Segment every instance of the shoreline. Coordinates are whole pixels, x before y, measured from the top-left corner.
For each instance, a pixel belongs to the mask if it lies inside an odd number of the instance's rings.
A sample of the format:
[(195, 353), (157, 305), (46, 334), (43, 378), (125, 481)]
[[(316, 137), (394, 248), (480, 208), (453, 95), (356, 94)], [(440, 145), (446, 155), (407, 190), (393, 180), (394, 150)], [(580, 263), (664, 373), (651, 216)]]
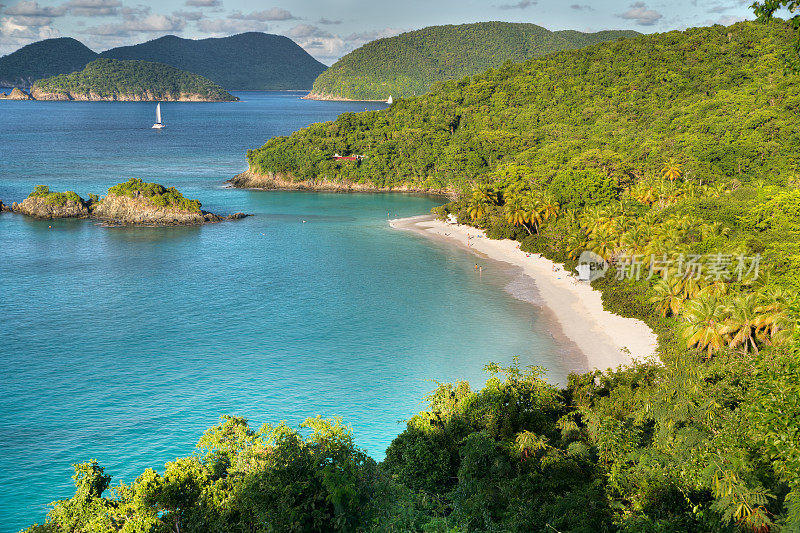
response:
[[(561, 331), (552, 332), (556, 337), (562, 336), (585, 356), (586, 368), (566, 368), (567, 371), (583, 372), (594, 369), (604, 370), (630, 364), (635, 361), (657, 359), (657, 336), (645, 323), (637, 319), (621, 317), (603, 309), (600, 292), (591, 288), (587, 283), (577, 282), (563, 270), (563, 266), (533, 254), (528, 255), (517, 248), (518, 242), (510, 240), (493, 240), (486, 238), (483, 230), (465, 225), (451, 225), (435, 219), (431, 214), (388, 221), (393, 229), (410, 231), (429, 239), (457, 244), (462, 248), (498, 261), (520, 267), (523, 273), (533, 281), (541, 301), (541, 306), (554, 320)], [(553, 266), (562, 267), (560, 271), (553, 272)], [(469, 247), (467, 235), (473, 236)]]
[(387, 103), (387, 99), (380, 100), (370, 99), (352, 99), (330, 95), (315, 93), (312, 91), (305, 96), (300, 98), (305, 100), (320, 101), (343, 102), (360, 102), (383, 103)]
[(288, 177), (276, 174), (257, 174), (247, 170), (226, 181), (226, 187), (248, 190), (266, 190), (320, 192), (365, 193), (409, 193), (438, 196), (450, 199), (454, 199), (458, 193), (453, 189), (432, 189), (403, 185), (397, 186), (377, 187), (370, 184), (349, 182), (338, 182), (326, 180), (308, 180), (296, 181)]

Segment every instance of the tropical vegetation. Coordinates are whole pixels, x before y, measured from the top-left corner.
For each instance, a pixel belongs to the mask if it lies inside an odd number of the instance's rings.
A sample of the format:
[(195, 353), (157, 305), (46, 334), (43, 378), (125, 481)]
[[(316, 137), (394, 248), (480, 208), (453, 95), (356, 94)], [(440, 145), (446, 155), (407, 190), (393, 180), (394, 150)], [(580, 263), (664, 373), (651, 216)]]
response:
[(108, 189), (108, 195), (113, 196), (126, 196), (130, 198), (137, 198), (142, 197), (159, 207), (167, 207), (185, 211), (201, 212), (201, 203), (195, 199), (187, 199), (174, 187), (167, 188), (159, 184), (145, 182), (139, 178), (131, 178), (126, 182), (115, 185)]
[(585, 33), (569, 30), (554, 32), (534, 24), (493, 21), (458, 25), (432, 26), (391, 37), (373, 40), (341, 58), (315, 80), (312, 91), (315, 94), (339, 98), (375, 100), (421, 95), (427, 92), (434, 83), (480, 73), (490, 68), (500, 67), (505, 61), (519, 62), (560, 50), (565, 50), (637, 35), (634, 31), (605, 31), (594, 33)]
[(86, 202), (77, 194), (73, 191), (58, 192), (50, 191), (49, 186), (43, 185), (37, 185), (27, 198), (36, 198), (41, 199), (50, 204), (56, 206), (64, 206), (67, 202), (71, 202), (82, 205)]
[(164, 64), (141, 61), (129, 61), (106, 59), (98, 59), (90, 63), (81, 71), (56, 76), (36, 81), (31, 88), (33, 93), (40, 91), (48, 94), (63, 95), (71, 99), (84, 98), (92, 96), (105, 99), (168, 100), (176, 100), (189, 97), (212, 101), (234, 101), (238, 99), (206, 78)]
[[(794, 34), (788, 22), (774, 21), (766, 24), (743, 22), (728, 27), (714, 26), (635, 37), (552, 54), (520, 64), (508, 64), (468, 78), (441, 83), (424, 96), (400, 100), (385, 111), (346, 113), (333, 122), (314, 124), (287, 137), (273, 137), (263, 146), (248, 152), (249, 171), (259, 174), (279, 173), (288, 179), (340, 181), (385, 187), (410, 185), (418, 188), (464, 190), (474, 181), (485, 181), (500, 166), (516, 163), (528, 165), (538, 177), (577, 186), (587, 181), (606, 192), (614, 183), (623, 188), (658, 175), (670, 159), (683, 165), (683, 177), (694, 183), (723, 185), (734, 179), (744, 183), (761, 177), (773, 183), (790, 181), (796, 173), (800, 140), (794, 124), (794, 110), (800, 97), (793, 74), (785, 71), (784, 55), (793, 51)], [(344, 164), (331, 158), (336, 153), (365, 155), (358, 165)]]

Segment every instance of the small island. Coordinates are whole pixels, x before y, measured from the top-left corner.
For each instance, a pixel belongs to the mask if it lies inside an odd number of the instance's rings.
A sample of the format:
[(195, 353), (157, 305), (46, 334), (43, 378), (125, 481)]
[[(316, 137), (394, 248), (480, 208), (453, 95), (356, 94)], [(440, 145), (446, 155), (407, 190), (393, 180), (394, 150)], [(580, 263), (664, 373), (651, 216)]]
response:
[(89, 200), (85, 200), (73, 191), (58, 192), (50, 191), (48, 186), (40, 185), (21, 203), (13, 202), (11, 211), (40, 219), (75, 218), (90, 218), (100, 220), (108, 225), (123, 226), (177, 226), (198, 225), (238, 219), (248, 216), (242, 213), (223, 216), (203, 211), (199, 200), (187, 199), (174, 187), (167, 188), (155, 183), (149, 183), (137, 178), (133, 178), (128, 181), (109, 188), (106, 196), (101, 198), (91, 193)]
[(99, 59), (88, 63), (83, 70), (42, 79), (33, 83), (29, 97), (34, 100), (79, 101), (164, 101), (219, 102), (239, 101), (238, 99), (207, 78), (163, 64), (136, 60)]
[(3, 92), (0, 92), (0, 99), (15, 100), (31, 100), (32, 98), (29, 94), (25, 92), (18, 88), (13, 88), (11, 92), (7, 94)]

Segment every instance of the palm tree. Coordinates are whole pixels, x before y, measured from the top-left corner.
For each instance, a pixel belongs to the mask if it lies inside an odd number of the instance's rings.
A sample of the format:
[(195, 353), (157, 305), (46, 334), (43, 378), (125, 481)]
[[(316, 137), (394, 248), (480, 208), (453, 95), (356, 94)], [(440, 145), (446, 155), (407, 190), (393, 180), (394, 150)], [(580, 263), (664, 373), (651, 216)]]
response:
[(527, 204), (523, 196), (516, 194), (506, 198), (505, 208), (506, 218), (508, 222), (515, 226), (521, 225), (531, 234), (530, 228), (526, 225), (529, 219), (529, 212)]
[(790, 338), (794, 324), (790, 318), (788, 312), (789, 307), (797, 297), (797, 292), (779, 287), (771, 287), (759, 295), (759, 306), (755, 309), (759, 314), (757, 321), (757, 335), (760, 340), (768, 344), (781, 344)]
[(758, 348), (756, 340), (759, 327), (759, 315), (757, 309), (757, 296), (753, 293), (740, 296), (732, 300), (727, 307), (727, 312), (729, 316), (722, 331), (729, 339), (729, 346), (734, 349), (742, 347), (744, 353), (749, 353), (751, 350), (758, 354)]
[(468, 212), (470, 217), (473, 221), (482, 218), (486, 215), (488, 208), (489, 204), (484, 200), (480, 198), (472, 197), (468, 204)]
[(522, 198), (525, 206), (527, 222), (535, 228), (536, 234), (538, 234), (540, 226), (545, 219), (542, 214), (542, 196), (539, 192), (530, 191)]
[(498, 201), (497, 192), (492, 189), (489, 185), (483, 184), (473, 186), (471, 197), (468, 204), (468, 212), (472, 220), (476, 220), (485, 216), (488, 211), (489, 206), (497, 205)]
[(625, 251), (632, 255), (640, 254), (649, 240), (645, 227), (637, 226), (623, 233), (621, 237), (620, 242)]
[(498, 205), (498, 195), (496, 191), (489, 185), (485, 184), (474, 185), (472, 193), (473, 198), (480, 199), (487, 203), (485, 204), (492, 205)]
[(665, 163), (661, 171), (663, 177), (671, 181), (675, 181), (681, 177), (683, 173), (681, 169), (679, 163), (678, 165), (672, 157), (668, 162)]
[(582, 252), (586, 250), (588, 245), (584, 234), (580, 232), (572, 232), (567, 237), (565, 241), (565, 245), (568, 252), (568, 258), (577, 259)]
[(723, 349), (725, 345), (725, 308), (715, 297), (700, 297), (685, 303), (682, 307), (682, 314), (687, 323), (684, 327), (683, 334), (687, 342), (687, 347), (695, 347), (700, 351), (705, 350), (709, 359), (717, 352)]
[(611, 231), (605, 228), (601, 228), (592, 233), (588, 245), (589, 249), (607, 260), (611, 260), (617, 248), (616, 238)]
[(650, 302), (656, 304), (656, 310), (664, 317), (671, 315), (677, 315), (686, 298), (681, 289), (680, 284), (677, 280), (671, 280), (659, 279), (653, 286), (654, 296), (650, 298)]
[(524, 460), (540, 451), (545, 450), (549, 447), (543, 438), (530, 431), (526, 430), (518, 434), (515, 440), (516, 441), (517, 449), (523, 461)]
[(559, 212), (560, 208), (559, 204), (553, 199), (551, 195), (546, 194), (541, 198), (540, 211), (541, 211), (543, 220), (548, 220), (557, 216)]

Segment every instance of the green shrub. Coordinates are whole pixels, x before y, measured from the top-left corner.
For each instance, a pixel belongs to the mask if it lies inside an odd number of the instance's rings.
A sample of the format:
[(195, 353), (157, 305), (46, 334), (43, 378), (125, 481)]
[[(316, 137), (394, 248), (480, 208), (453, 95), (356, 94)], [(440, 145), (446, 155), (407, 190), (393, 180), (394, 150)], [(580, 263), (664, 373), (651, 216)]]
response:
[(28, 197), (31, 198), (40, 198), (52, 205), (61, 207), (65, 206), (67, 202), (71, 202), (82, 205), (86, 202), (74, 191), (56, 192), (50, 191), (48, 186), (44, 185), (37, 185)]
[(178, 191), (173, 187), (168, 188), (156, 183), (148, 183), (138, 178), (131, 178), (129, 181), (115, 185), (108, 189), (109, 195), (125, 196), (134, 198), (140, 195), (148, 199), (157, 206), (172, 208), (180, 210), (199, 212), (201, 209), (201, 203), (197, 200), (191, 200), (186, 198)]

